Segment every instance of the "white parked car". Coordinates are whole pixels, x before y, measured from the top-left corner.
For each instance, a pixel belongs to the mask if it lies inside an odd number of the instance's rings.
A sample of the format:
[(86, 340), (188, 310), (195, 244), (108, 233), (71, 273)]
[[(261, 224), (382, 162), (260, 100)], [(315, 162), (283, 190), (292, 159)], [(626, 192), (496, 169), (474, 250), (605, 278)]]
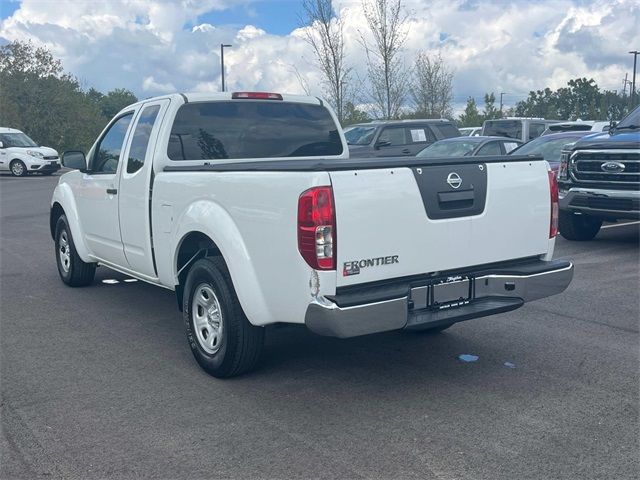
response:
[(4, 127), (0, 127), (0, 171), (9, 171), (15, 176), (25, 176), (30, 173), (40, 173), (49, 175), (60, 169), (60, 162), (57, 150), (48, 147), (40, 146), (20, 130)]
[(462, 136), (480, 136), (482, 132), (482, 127), (461, 127), (463, 128), (459, 128), (459, 130)]
[(98, 264), (176, 292), (192, 354), (203, 369), (214, 376), (228, 377), (250, 370), (258, 361), (264, 338), (264, 326), (280, 322), (304, 324), (316, 334), (346, 337), (399, 329), (440, 331), (459, 321), (510, 311), (530, 301), (562, 292), (572, 279), (573, 265), (565, 260), (552, 260), (558, 213), (556, 178), (543, 158), (504, 156), (429, 159), (410, 157), (348, 158), (348, 146), (333, 111), (319, 98), (259, 92), (173, 94), (145, 100), (121, 110), (105, 129), (89, 152), (64, 152), (63, 165), (77, 170), (62, 175), (51, 200), (50, 225), (58, 271), (63, 282), (73, 287), (91, 285)]

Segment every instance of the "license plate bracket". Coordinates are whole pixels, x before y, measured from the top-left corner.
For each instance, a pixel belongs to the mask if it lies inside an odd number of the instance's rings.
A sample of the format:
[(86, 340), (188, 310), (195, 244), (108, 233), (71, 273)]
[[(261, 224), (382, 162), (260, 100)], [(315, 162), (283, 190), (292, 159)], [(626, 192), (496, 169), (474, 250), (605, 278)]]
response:
[(432, 285), (431, 292), (431, 307), (436, 309), (451, 308), (470, 303), (473, 279), (466, 276), (457, 276), (455, 277), (450, 277), (438, 283)]

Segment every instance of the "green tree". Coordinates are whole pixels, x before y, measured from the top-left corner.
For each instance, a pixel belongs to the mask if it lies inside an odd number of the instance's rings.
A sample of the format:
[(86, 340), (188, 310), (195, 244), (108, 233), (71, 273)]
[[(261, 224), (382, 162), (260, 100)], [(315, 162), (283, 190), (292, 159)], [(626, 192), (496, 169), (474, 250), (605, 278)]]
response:
[(459, 127), (476, 127), (481, 126), (484, 120), (483, 116), (479, 113), (475, 99), (472, 97), (468, 97), (466, 106), (464, 112), (460, 115), (459, 120)]
[(106, 95), (102, 95), (98, 103), (100, 109), (103, 116), (110, 119), (125, 107), (138, 101), (137, 97), (129, 90), (122, 88), (118, 88), (108, 92)]
[(370, 121), (371, 119), (368, 114), (364, 111), (359, 109), (351, 102), (347, 102), (345, 105), (343, 115), (344, 116), (342, 125), (346, 126), (359, 123), (364, 123)]
[(501, 117), (501, 113), (495, 106), (495, 95), (492, 91), (492, 93), (485, 93), (484, 98), (484, 102), (485, 104), (483, 112), (483, 116), (485, 120), (489, 120), (496, 119)]
[(572, 120), (580, 119), (585, 120), (595, 120), (620, 119), (626, 114), (628, 105), (626, 98), (612, 91), (601, 91), (593, 79), (577, 78), (569, 81), (566, 86), (553, 91), (549, 88), (536, 91), (530, 91), (527, 99), (518, 103), (515, 108), (515, 115), (522, 116), (540, 117), (549, 119)]
[(30, 42), (13, 42), (0, 47), (0, 124), (23, 130), (39, 144), (53, 147), (60, 151), (78, 148), (87, 151), (101, 130), (112, 116), (111, 112), (120, 110), (123, 102), (132, 103), (136, 96), (125, 90), (115, 90), (105, 96), (93, 89), (83, 92), (76, 78), (64, 72), (61, 62), (53, 57), (47, 49), (35, 46)]

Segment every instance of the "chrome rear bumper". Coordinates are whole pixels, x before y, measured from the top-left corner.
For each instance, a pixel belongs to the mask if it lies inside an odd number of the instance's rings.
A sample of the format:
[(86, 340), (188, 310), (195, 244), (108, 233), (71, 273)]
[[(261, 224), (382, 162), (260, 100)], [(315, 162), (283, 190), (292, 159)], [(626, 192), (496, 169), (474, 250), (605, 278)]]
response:
[(541, 272), (532, 273), (530, 266), (519, 273), (516, 267), (507, 272), (499, 272), (493, 273), (479, 272), (477, 276), (472, 272), (464, 275), (470, 280), (470, 296), (458, 302), (440, 305), (434, 303), (433, 289), (437, 283), (422, 285), (407, 284), (406, 294), (396, 297), (354, 305), (340, 306), (340, 301), (337, 296), (332, 299), (321, 297), (314, 299), (307, 309), (305, 323), (310, 330), (318, 334), (344, 338), (385, 331), (401, 329), (424, 329), (513, 310), (528, 302), (560, 293), (565, 290), (572, 280), (574, 267), (570, 262), (562, 261), (539, 262)]

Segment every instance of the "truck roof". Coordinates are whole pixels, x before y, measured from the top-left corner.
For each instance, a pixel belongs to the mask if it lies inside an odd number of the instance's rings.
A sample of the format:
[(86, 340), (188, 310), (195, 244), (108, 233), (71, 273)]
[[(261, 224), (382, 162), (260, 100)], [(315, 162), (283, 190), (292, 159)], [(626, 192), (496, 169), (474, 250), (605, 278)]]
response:
[[(172, 99), (177, 99), (181, 98), (185, 103), (192, 102), (217, 101), (232, 100), (232, 94), (241, 92), (178, 92), (170, 94), (146, 98), (124, 108), (127, 108), (148, 102), (167, 98)], [(318, 97), (281, 93), (282, 101), (289, 102), (314, 104), (319, 105), (323, 105), (323, 100)], [(268, 93), (266, 92), (245, 92), (248, 93)], [(275, 101), (273, 100), (265, 100), (268, 101)]]
[[(247, 93), (251, 94), (270, 93), (268, 92), (246, 92), (188, 92), (184, 93), (180, 92), (158, 96), (146, 98), (125, 107), (117, 114), (119, 114), (132, 107), (149, 102), (164, 99), (171, 99), (176, 100), (181, 99), (184, 103), (197, 102), (235, 100), (231, 97), (235, 93)], [(263, 100), (266, 101), (280, 101), (298, 103), (303, 103), (319, 105), (325, 104), (322, 99), (318, 97), (290, 94), (277, 94), (282, 96), (282, 100)], [(245, 99), (234, 99), (237, 101), (242, 101)]]

